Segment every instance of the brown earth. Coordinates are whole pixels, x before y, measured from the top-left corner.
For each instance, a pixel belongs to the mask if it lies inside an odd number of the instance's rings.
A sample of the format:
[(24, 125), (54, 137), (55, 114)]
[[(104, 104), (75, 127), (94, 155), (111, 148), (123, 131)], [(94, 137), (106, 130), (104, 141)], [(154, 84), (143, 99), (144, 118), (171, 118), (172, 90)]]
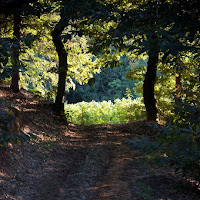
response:
[(27, 133), (32, 132), (35, 136), (30, 142), (23, 145), (19, 145), (11, 146), (5, 158), (1, 160), (0, 185), (0, 199), (21, 200), (140, 200), (144, 199), (153, 200), (193, 200), (200, 199), (199, 190), (191, 186), (187, 180), (176, 174), (167, 167), (158, 167), (146, 161), (137, 150), (132, 150), (127, 142), (127, 138), (133, 138), (142, 135), (150, 134), (150, 130), (146, 126), (146, 121), (137, 121), (128, 124), (114, 125), (99, 125), (85, 126), (70, 124), (68, 129), (65, 121), (55, 115), (49, 107), (45, 106), (45, 102), (24, 90), (17, 94), (13, 94), (5, 84), (0, 87), (0, 98), (5, 98), (18, 104), (23, 110), (23, 123), (22, 132)]

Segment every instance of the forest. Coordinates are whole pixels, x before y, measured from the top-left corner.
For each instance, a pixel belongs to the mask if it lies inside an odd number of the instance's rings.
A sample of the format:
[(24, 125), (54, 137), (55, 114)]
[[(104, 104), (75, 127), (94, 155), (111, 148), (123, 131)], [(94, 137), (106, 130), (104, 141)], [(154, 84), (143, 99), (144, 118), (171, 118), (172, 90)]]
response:
[[(200, 64), (200, 3), (196, 0), (96, 0), (0, 0), (0, 155), (0, 163), (8, 162), (13, 167), (6, 167), (2, 164), (1, 169), (7, 168), (7, 174), (20, 170), (8, 159), (19, 160), (24, 167), (27, 159), (31, 167), (31, 155), (37, 158), (36, 154), (25, 154), (26, 151), (41, 153), (45, 158), (40, 166), (49, 163), (57, 163), (58, 169), (62, 171), (63, 175), (51, 172), (56, 180), (54, 184), (47, 181), (50, 185), (44, 186), (46, 193), (41, 191), (40, 196), (36, 198), (33, 191), (20, 184), (16, 180), (16, 188), (21, 187), (22, 194), (17, 193), (11, 198), (12, 191), (2, 189), (2, 199), (28, 199), (103, 199), (104, 190), (100, 189), (86, 194), (81, 193), (77, 196), (62, 188), (71, 185), (66, 181), (58, 177), (67, 175), (61, 169), (66, 161), (62, 154), (69, 158), (70, 174), (76, 162), (74, 169), (81, 170), (89, 177), (91, 185), (86, 184), (87, 177), (73, 177), (81, 182), (83, 178), (83, 187), (93, 188), (92, 183), (106, 183), (89, 174), (99, 172), (100, 176), (111, 181), (108, 177), (114, 174), (103, 174), (106, 168), (117, 165), (118, 161), (111, 159), (119, 151), (116, 158), (127, 154), (127, 159), (134, 159), (128, 168), (133, 177), (138, 178), (140, 172), (134, 175), (132, 171), (137, 164), (135, 158), (136, 152), (140, 152), (142, 162), (148, 163), (144, 171), (148, 171), (154, 163), (167, 177), (168, 170), (176, 176), (172, 178), (182, 182), (187, 181), (188, 195), (195, 199), (200, 190)], [(180, 196), (181, 190), (176, 195), (172, 192), (163, 196), (157, 193), (159, 186), (147, 181), (141, 185), (141, 194), (124, 194), (116, 192), (123, 190), (110, 185), (110, 189), (116, 195), (109, 194), (108, 199), (189, 199), (188, 196)], [(125, 174), (125, 163), (121, 162), (120, 173)], [(34, 188), (39, 191), (43, 186), (40, 179), (41, 184)], [(105, 165), (106, 160), (111, 160), (112, 164)], [(95, 168), (95, 172), (91, 172), (91, 164)], [(31, 182), (30, 176), (25, 182)], [(26, 193), (30, 193), (30, 197), (25, 197)], [(39, 156), (33, 163), (38, 163)], [(83, 168), (78, 169), (83, 161)], [(53, 169), (56, 165), (49, 164)], [(63, 194), (57, 193), (63, 189)], [(103, 155), (103, 148), (107, 153)], [(58, 162), (54, 160), (62, 157)], [(4, 181), (7, 185), (12, 183)], [(70, 144), (74, 147), (67, 148)], [(172, 180), (169, 185), (174, 185)], [(190, 194), (191, 190), (196, 194)], [(33, 174), (37, 172), (36, 167)]]

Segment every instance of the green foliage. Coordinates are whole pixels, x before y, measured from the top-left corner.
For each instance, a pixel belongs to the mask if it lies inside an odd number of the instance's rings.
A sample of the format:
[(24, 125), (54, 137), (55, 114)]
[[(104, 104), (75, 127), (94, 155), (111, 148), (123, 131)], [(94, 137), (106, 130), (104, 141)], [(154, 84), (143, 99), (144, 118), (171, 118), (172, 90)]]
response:
[(175, 116), (174, 120), (170, 123), (168, 123), (164, 126), (160, 126), (157, 124), (150, 124), (155, 135), (155, 138), (145, 137), (138, 139), (129, 140), (130, 144), (134, 148), (140, 149), (154, 161), (160, 164), (167, 164), (174, 168), (176, 172), (179, 171), (183, 172), (183, 175), (188, 176), (195, 176), (199, 181), (200, 179), (200, 124), (200, 106), (198, 101), (177, 101), (175, 112)]
[(129, 122), (131, 121), (143, 119), (145, 118), (145, 109), (141, 98), (139, 98), (132, 100), (130, 98), (126, 99), (124, 98), (122, 99), (116, 99), (113, 104), (113, 102), (109, 101), (97, 102), (93, 101), (88, 103), (89, 102), (82, 102), (75, 104), (66, 104), (65, 108), (66, 114), (68, 121), (72, 122), (76, 124), (83, 124), (87, 125), (92, 124), (112, 124)]
[[(75, 103), (83, 101), (87, 101), (88, 102), (93, 100), (96, 101), (109, 101), (109, 100), (113, 101), (116, 99), (122, 99), (123, 97), (127, 97), (126, 94), (126, 89), (129, 88), (133, 99), (139, 96), (142, 96), (139, 94), (135, 94), (134, 87), (137, 82), (127, 79), (125, 75), (129, 70), (130, 66), (128, 65), (124, 66), (120, 65), (122, 66), (111, 68), (102, 68), (100, 73), (98, 74), (94, 74), (95, 81), (96, 82), (90, 82), (93, 83), (92, 88), (89, 81), (89, 85), (81, 85), (75, 82), (76, 84), (76, 88), (74, 91), (70, 90), (67, 94), (66, 100), (70, 103)], [(94, 79), (91, 79), (91, 81), (94, 80)]]
[(21, 86), (26, 89), (40, 96), (44, 97), (48, 100), (53, 102), (55, 98), (55, 94), (57, 83), (57, 78), (56, 74), (48, 72), (52, 67), (56, 65), (56, 64), (53, 59), (53, 58), (46, 56), (37, 53), (32, 50), (29, 50), (29, 54), (24, 54), (24, 59), (28, 60), (26, 66), (24, 70), (22, 70), (21, 82)]
[[(169, 65), (165, 65), (160, 62), (158, 68), (157, 73), (157, 77), (154, 89), (155, 91), (155, 97), (157, 102), (158, 114), (159, 119), (165, 119), (171, 117), (172, 115), (173, 104), (172, 103), (173, 97), (172, 92), (175, 86), (175, 76), (173, 70)], [(143, 90), (143, 83), (145, 76), (145, 75), (147, 68), (147, 61), (149, 60), (144, 57), (143, 59), (134, 59), (130, 60), (129, 64), (130, 66), (129, 70), (126, 74), (126, 77), (131, 80), (135, 82), (136, 82), (134, 89), (136, 95), (138, 96), (142, 96)]]
[(93, 74), (101, 72), (100, 71), (100, 67), (97, 62), (99, 62), (98, 61), (97, 57), (96, 59), (93, 54), (89, 52), (89, 46), (90, 38), (89, 38), (85, 36), (80, 37), (77, 35), (72, 35), (70, 41), (69, 39), (65, 45), (68, 50), (68, 66), (67, 79), (67, 83), (66, 85), (67, 89), (71, 88), (75, 88), (75, 81), (81, 85), (88, 83), (88, 81), (92, 82)]
[(132, 93), (130, 89), (131, 88), (126, 88), (125, 96), (129, 99), (132, 99), (133, 97)]
[(13, 44), (11, 38), (1, 38), (0, 41), (0, 79), (6, 80), (4, 79), (9, 78), (12, 74), (12, 68), (11, 64), (12, 58), (12, 53), (11, 53), (14, 48), (15, 48), (15, 44)]
[[(22, 71), (21, 83), (23, 87), (35, 93), (46, 97), (49, 101), (54, 101), (57, 85), (57, 72), (58, 60), (55, 49), (53, 45), (51, 33), (56, 26), (61, 26), (65, 28), (61, 37), (68, 55), (68, 69), (66, 87), (67, 89), (76, 87), (76, 91), (70, 92), (67, 98), (70, 102), (85, 101), (89, 101), (93, 100), (98, 101), (109, 100), (113, 101), (118, 98), (129, 97), (132, 92), (132, 98), (141, 97), (142, 91), (142, 86), (146, 70), (147, 60), (147, 55), (149, 51), (155, 50), (160, 52), (160, 59), (158, 67), (157, 79), (155, 87), (155, 94), (157, 102), (159, 117), (164, 119), (172, 117), (172, 92), (175, 87), (175, 79), (178, 73), (181, 73), (183, 77), (183, 89), (192, 92), (198, 87), (197, 80), (199, 76), (199, 70), (197, 69), (199, 65), (199, 31), (199, 11), (190, 5), (195, 5), (198, 9), (198, 1), (195, 0), (189, 3), (189, 1), (160, 1), (154, 0), (134, 1), (126, 0), (125, 1), (113, 0), (85, 1), (71, 0), (69, 1), (35, 1), (35, 3), (26, 3), (20, 4), (17, 8), (13, 7), (0, 15), (0, 78), (4, 79), (12, 76), (12, 52), (16, 45), (13, 36), (13, 15), (20, 15), (22, 19), (21, 23), (20, 54), (20, 62), (18, 68)], [(107, 68), (99, 75), (101, 66), (106, 67), (119, 66), (112, 68)], [(122, 55), (131, 55), (133, 59), (132, 62)], [(90, 51), (92, 50), (97, 54), (98, 58)], [(88, 83), (92, 88), (87, 85), (82, 85)], [(74, 101), (75, 96), (78, 100)], [(58, 23), (60, 19), (62, 23)], [(127, 63), (122, 66), (125, 61)], [(191, 76), (193, 80), (189, 79)]]

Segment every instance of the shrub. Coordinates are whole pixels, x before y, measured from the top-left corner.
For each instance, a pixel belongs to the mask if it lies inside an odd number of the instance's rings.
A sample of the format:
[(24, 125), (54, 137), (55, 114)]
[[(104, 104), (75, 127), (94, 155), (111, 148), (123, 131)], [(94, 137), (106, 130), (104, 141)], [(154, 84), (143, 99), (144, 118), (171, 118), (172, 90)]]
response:
[(200, 125), (200, 109), (199, 105), (197, 101), (189, 101), (186, 100), (182, 101), (178, 101), (174, 111), (175, 113), (175, 118), (169, 123), (162, 127), (157, 124), (149, 124), (152, 128), (155, 135), (154, 139), (147, 137), (143, 137), (139, 139), (128, 140), (133, 148), (140, 149), (154, 161), (157, 163), (168, 164), (172, 167), (174, 167), (176, 172), (181, 171), (185, 175), (191, 175), (195, 177), (200, 180)]
[(133, 99), (135, 100), (128, 99), (122, 98), (124, 99), (116, 99), (113, 104), (113, 102), (109, 101), (97, 102), (93, 101), (88, 103), (89, 102), (82, 102), (75, 104), (67, 104), (65, 107), (66, 114), (68, 121), (78, 124), (83, 124), (87, 125), (92, 124), (110, 124), (123, 123), (146, 118), (145, 117), (145, 108), (141, 98)]

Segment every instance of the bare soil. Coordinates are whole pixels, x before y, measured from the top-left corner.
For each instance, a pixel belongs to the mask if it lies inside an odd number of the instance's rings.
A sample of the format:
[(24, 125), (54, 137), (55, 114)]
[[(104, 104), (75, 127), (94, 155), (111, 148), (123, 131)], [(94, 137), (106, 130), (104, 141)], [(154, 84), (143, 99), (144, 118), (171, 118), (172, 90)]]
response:
[(0, 199), (4, 200), (8, 199), (13, 200), (140, 200), (144, 199), (153, 200), (196, 200), (200, 199), (199, 189), (193, 187), (192, 180), (188, 180), (176, 174), (172, 170), (167, 167), (159, 167), (151, 163), (146, 161), (138, 151), (131, 149), (127, 142), (127, 138), (132, 138), (152, 133), (147, 127), (145, 121), (136, 121), (132, 123), (116, 125), (96, 125), (86, 126), (70, 124), (68, 129), (64, 120), (56, 116), (49, 106), (46, 106), (44, 101), (23, 89), (17, 94), (12, 94), (7, 85), (0, 86), (0, 98), (5, 98), (18, 104), (23, 108), (23, 123), (22, 132), (27, 133), (32, 132), (35, 136), (30, 142), (23, 145), (19, 145), (11, 146), (10, 149), (1, 161), (0, 182)]

